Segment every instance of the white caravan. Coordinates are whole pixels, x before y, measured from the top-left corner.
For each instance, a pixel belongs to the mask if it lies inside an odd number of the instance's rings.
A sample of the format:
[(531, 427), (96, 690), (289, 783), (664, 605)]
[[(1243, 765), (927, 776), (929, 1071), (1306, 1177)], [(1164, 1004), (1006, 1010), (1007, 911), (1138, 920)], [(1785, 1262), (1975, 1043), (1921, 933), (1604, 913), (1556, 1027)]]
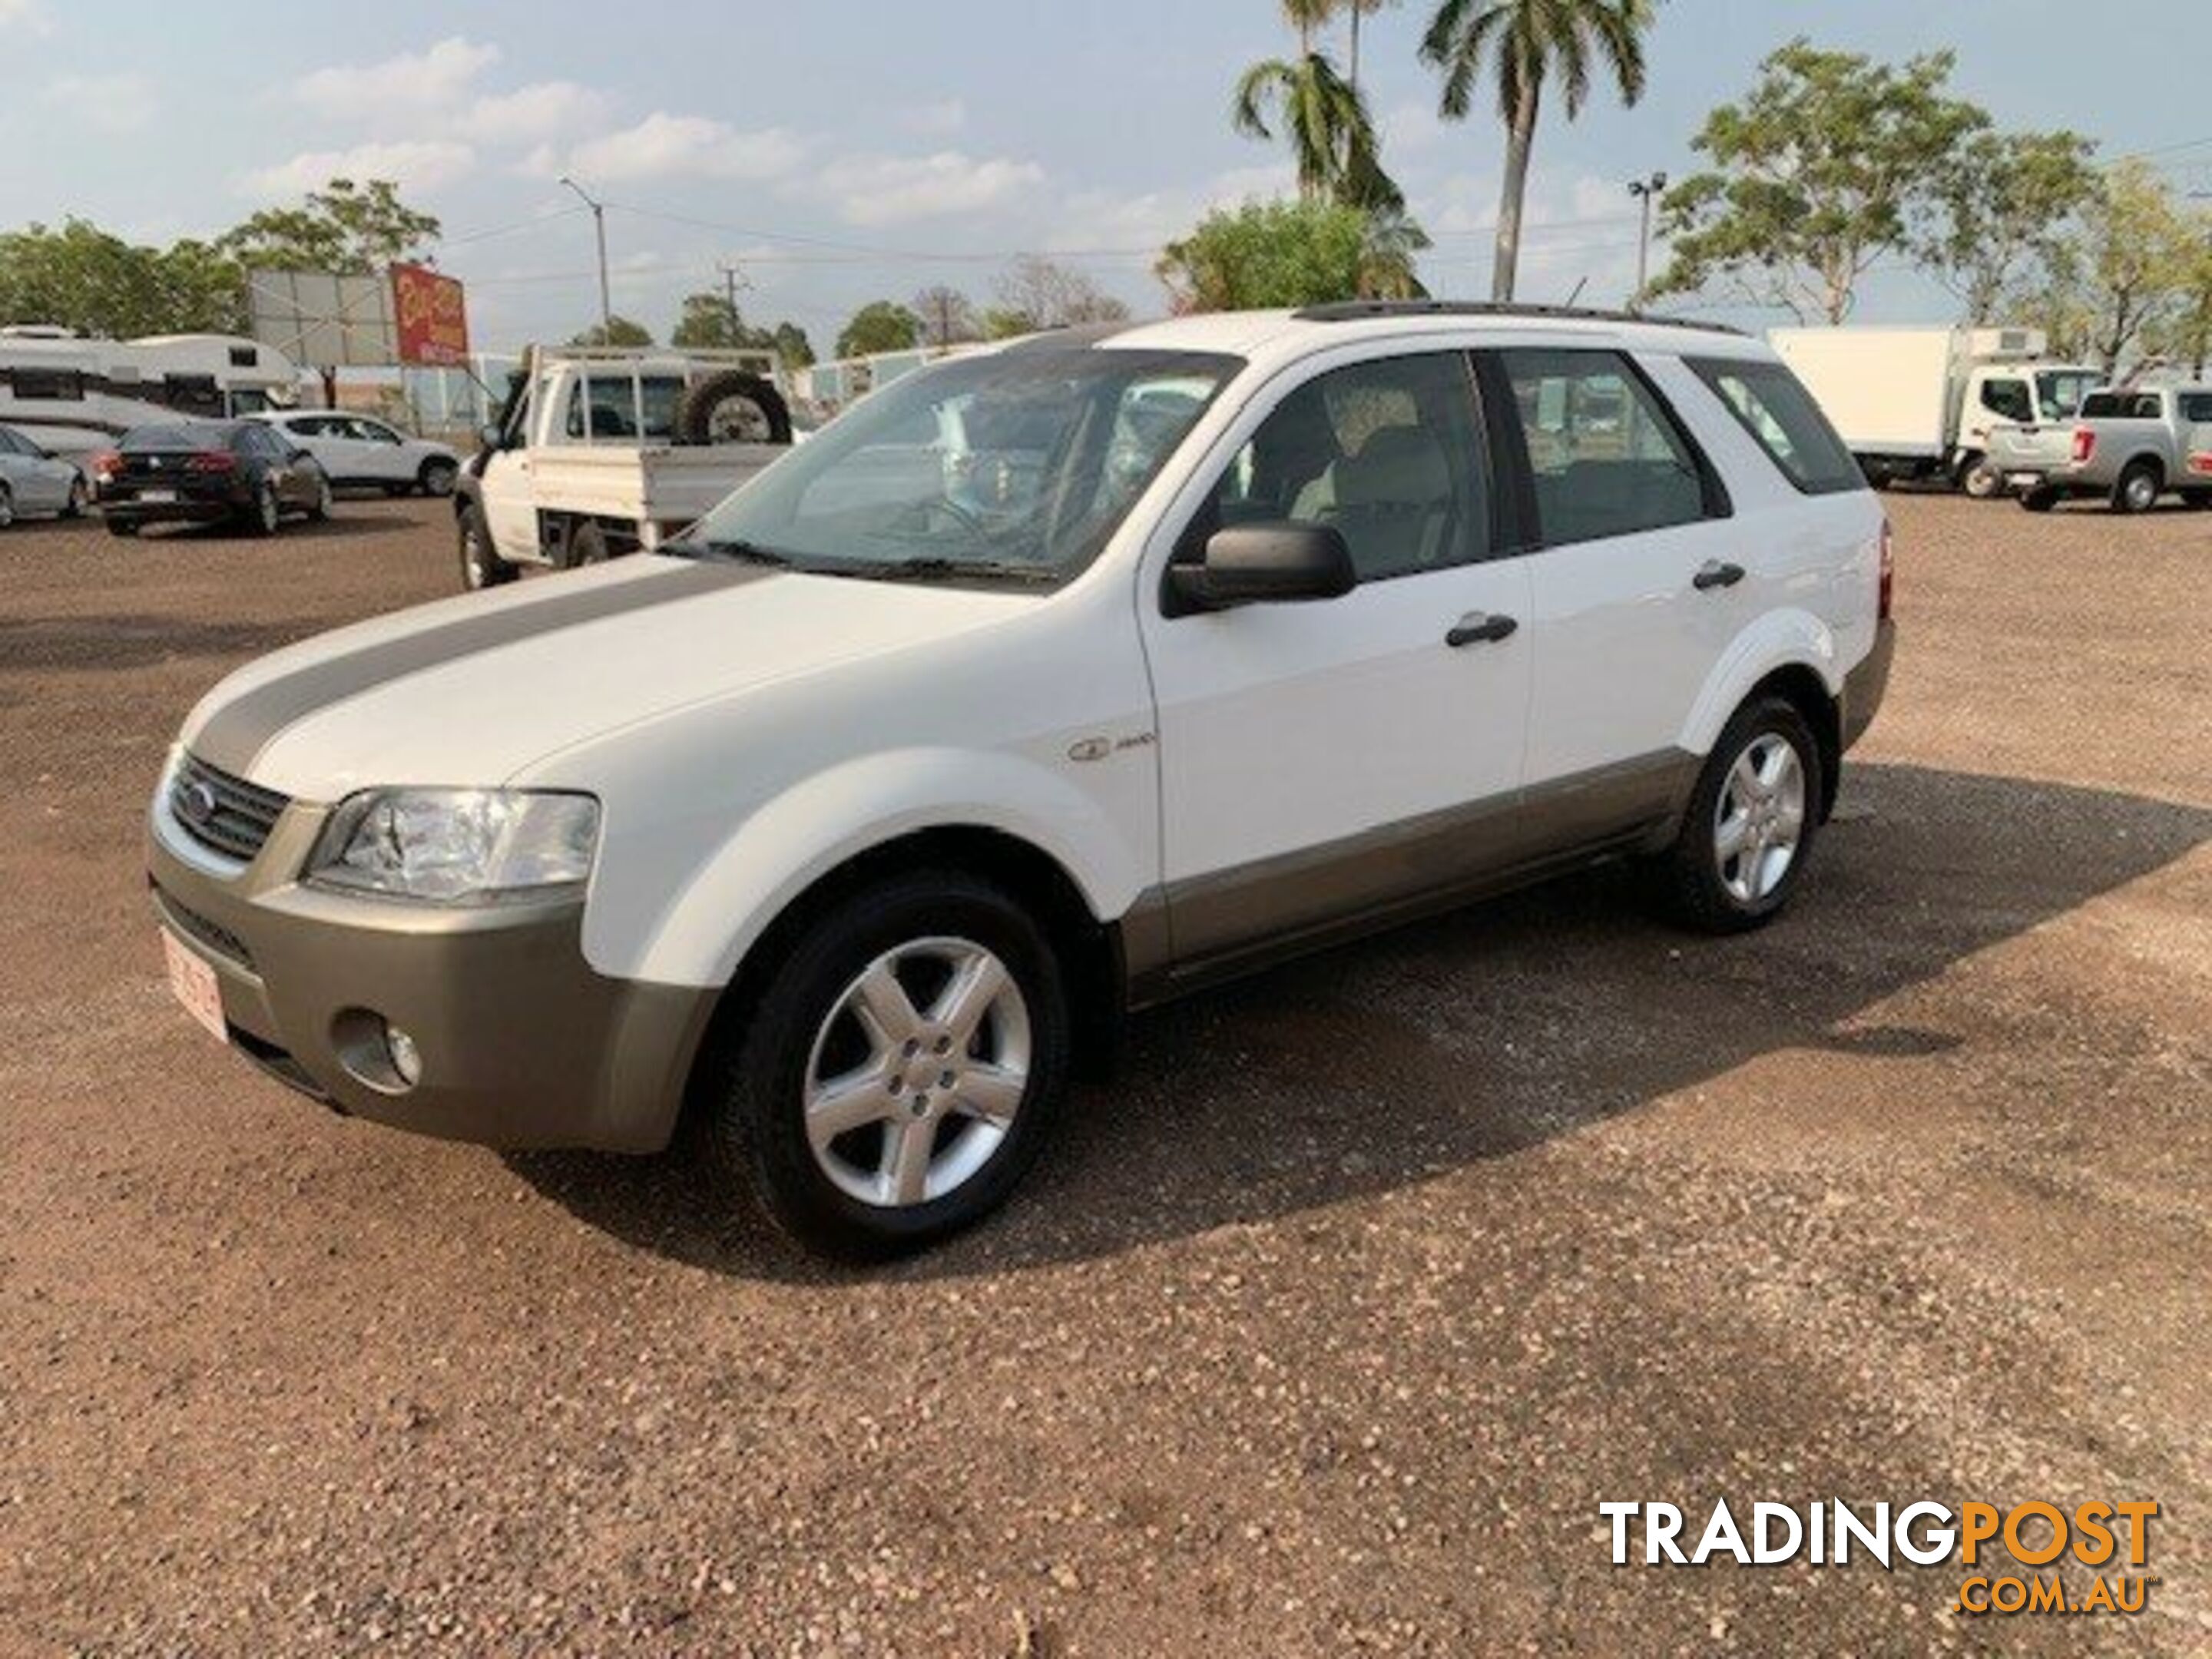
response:
[(0, 420), (57, 454), (77, 457), (108, 448), (131, 428), (177, 416), (230, 419), (295, 403), (301, 372), (285, 355), (252, 339), (228, 335), (179, 334), (122, 341), (80, 336), (66, 329), (45, 325), (0, 327)]

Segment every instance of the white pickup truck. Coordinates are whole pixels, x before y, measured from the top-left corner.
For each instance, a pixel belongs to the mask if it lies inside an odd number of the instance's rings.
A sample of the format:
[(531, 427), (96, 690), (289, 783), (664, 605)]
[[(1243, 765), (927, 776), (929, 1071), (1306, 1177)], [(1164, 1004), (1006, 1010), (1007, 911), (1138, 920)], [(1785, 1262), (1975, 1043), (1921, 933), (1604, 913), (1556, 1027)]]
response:
[(567, 568), (660, 546), (785, 451), (793, 437), (778, 360), (769, 352), (532, 347), (526, 352), (500, 421), (483, 428), (481, 448), (463, 470), (454, 496), (462, 583), (472, 590), (507, 582), (526, 564)]

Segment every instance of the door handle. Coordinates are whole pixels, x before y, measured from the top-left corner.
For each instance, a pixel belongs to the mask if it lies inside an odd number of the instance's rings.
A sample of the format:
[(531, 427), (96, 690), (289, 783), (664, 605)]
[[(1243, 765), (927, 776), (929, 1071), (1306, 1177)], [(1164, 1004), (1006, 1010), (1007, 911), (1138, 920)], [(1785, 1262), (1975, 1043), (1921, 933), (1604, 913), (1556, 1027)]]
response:
[(1476, 611), (1468, 613), (1447, 632), (1445, 638), (1447, 645), (1455, 648), (1478, 642), (1493, 642), (1504, 640), (1517, 630), (1518, 620), (1511, 617)]
[(1742, 580), (1746, 573), (1742, 567), (1735, 563), (1709, 560), (1697, 571), (1692, 579), (1692, 586), (1700, 591), (1731, 586)]

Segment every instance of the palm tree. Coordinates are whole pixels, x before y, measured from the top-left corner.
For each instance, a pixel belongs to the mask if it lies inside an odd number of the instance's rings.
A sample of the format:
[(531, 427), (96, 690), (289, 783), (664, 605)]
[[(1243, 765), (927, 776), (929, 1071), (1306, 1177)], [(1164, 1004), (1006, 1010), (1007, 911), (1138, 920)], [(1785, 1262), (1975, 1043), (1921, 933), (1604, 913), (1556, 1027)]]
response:
[(1356, 91), (1359, 85), (1361, 22), (1364, 16), (1379, 10), (1385, 5), (1395, 3), (1395, 0), (1339, 0), (1341, 8), (1348, 13), (1349, 43), (1347, 62), (1347, 79)]
[(1239, 81), (1232, 104), (1232, 125), (1242, 135), (1263, 140), (1275, 137), (1270, 118), (1279, 121), (1291, 144), (1302, 199), (1332, 199), (1362, 208), (1402, 202), (1401, 195), (1381, 169), (1376, 135), (1363, 100), (1335, 70), (1325, 53), (1310, 52), (1295, 63), (1273, 58), (1252, 65)]
[(1298, 54), (1301, 59), (1311, 53), (1313, 31), (1326, 26), (1338, 9), (1339, 0), (1280, 0), (1285, 20), (1297, 32)]
[(1509, 132), (1493, 272), (1492, 300), (1507, 302), (1513, 297), (1528, 163), (1545, 83), (1555, 77), (1562, 87), (1568, 117), (1575, 118), (1589, 94), (1593, 59), (1602, 60), (1626, 105), (1638, 101), (1646, 81), (1642, 36), (1651, 22), (1653, 0), (1443, 0), (1424, 36), (1419, 56), (1443, 73), (1440, 114), (1449, 120), (1466, 117), (1486, 58), (1492, 59), (1499, 109)]

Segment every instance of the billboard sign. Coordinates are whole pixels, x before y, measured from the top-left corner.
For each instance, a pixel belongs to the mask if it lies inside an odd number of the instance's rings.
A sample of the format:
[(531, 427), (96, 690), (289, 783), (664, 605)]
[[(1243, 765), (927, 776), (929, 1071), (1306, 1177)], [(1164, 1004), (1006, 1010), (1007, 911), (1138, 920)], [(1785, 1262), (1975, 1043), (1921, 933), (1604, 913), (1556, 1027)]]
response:
[(405, 365), (447, 367), (466, 364), (469, 349), (464, 288), (460, 281), (421, 266), (395, 264), (389, 270), (396, 325), (397, 361)]
[(384, 275), (340, 275), (326, 272), (255, 270), (249, 272), (248, 294), (252, 337), (300, 364), (324, 370), (360, 367), (390, 367), (399, 361), (394, 316), (392, 281)]

